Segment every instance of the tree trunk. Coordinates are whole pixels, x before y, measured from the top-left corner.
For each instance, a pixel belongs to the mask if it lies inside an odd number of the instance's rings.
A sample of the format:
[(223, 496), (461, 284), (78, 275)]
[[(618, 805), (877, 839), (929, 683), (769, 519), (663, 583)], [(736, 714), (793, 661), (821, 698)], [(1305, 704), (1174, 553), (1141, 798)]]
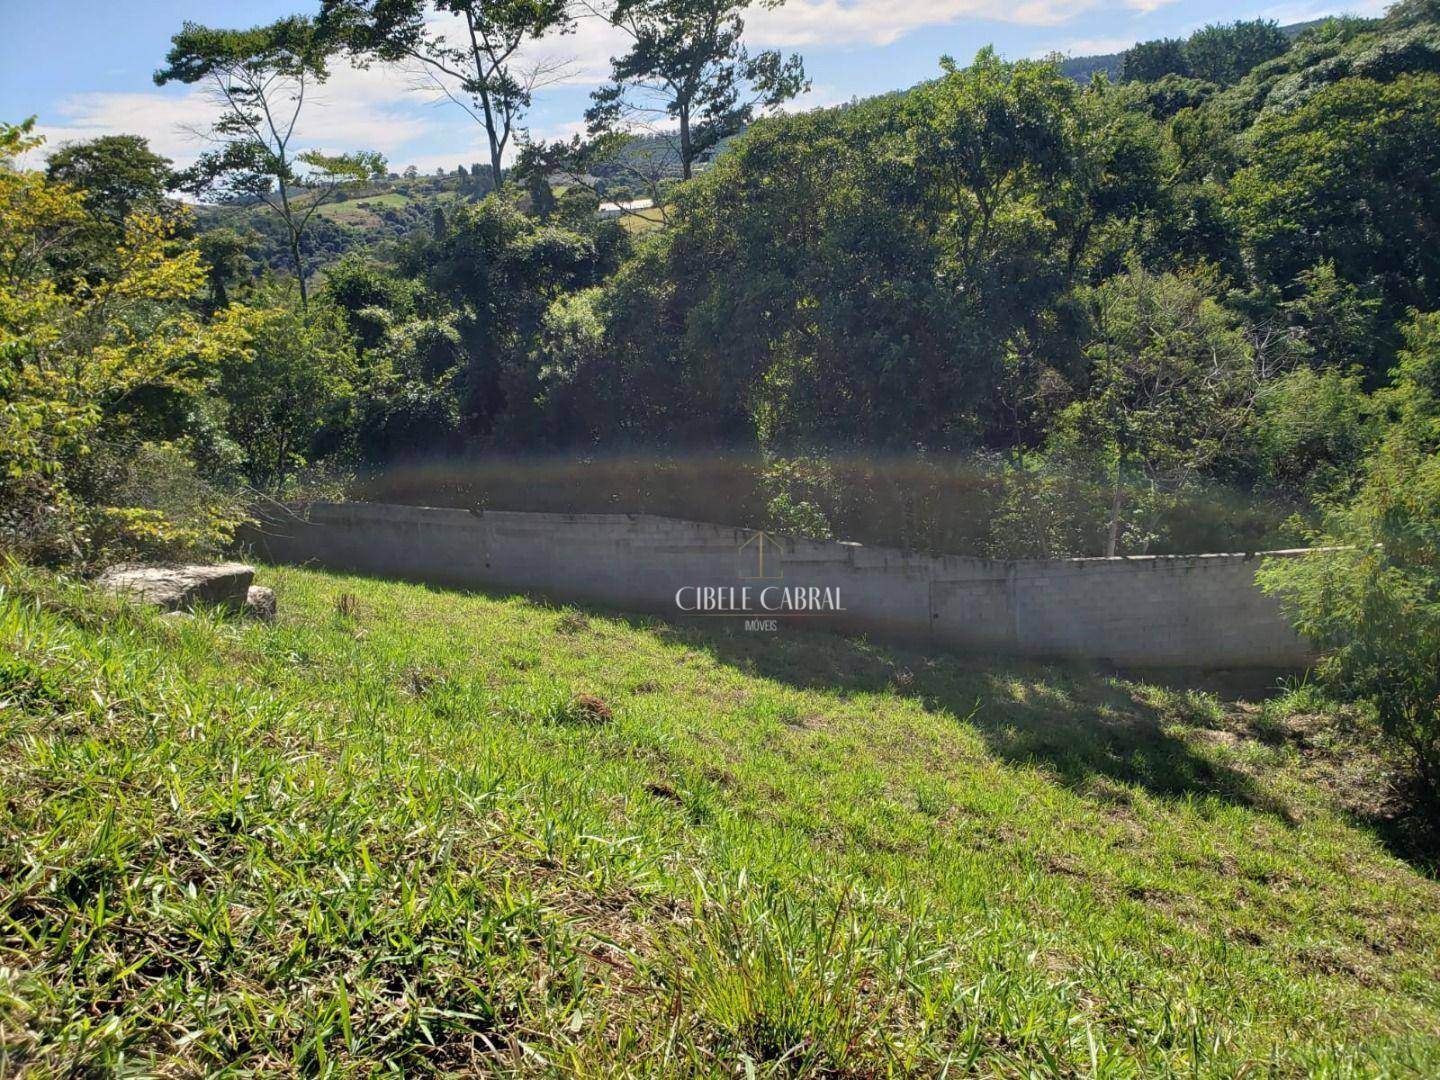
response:
[[(501, 190), (503, 174), (502, 161), (503, 151), (501, 137), (489, 93), (482, 84), (480, 95), (490, 153), (493, 187), (496, 194)], [(482, 68), (477, 54), (476, 60), (477, 70)]]
[(1113, 557), (1117, 554), (1120, 519), (1120, 514), (1122, 506), (1122, 490), (1121, 471), (1117, 468), (1113, 485), (1111, 507), (1107, 535), (1107, 540), (1105, 553), (1106, 557)]
[(689, 105), (680, 108), (680, 125), (681, 149), (682, 167), (682, 179), (688, 181), (692, 176), (692, 150)]
[(495, 191), (500, 192), (503, 177), (502, 162), (502, 155), (493, 131), (490, 135), (492, 177)]
[(300, 246), (300, 238), (298, 232), (292, 231), (291, 252), (297, 278), (302, 311), (308, 311), (308, 292), (302, 254)]
[[(290, 251), (299, 289), (302, 311), (308, 311), (308, 295), (303, 262), (300, 246), (300, 231), (295, 222), (295, 218), (289, 202), (288, 191), (282, 174), (278, 180), (278, 184), (281, 201), (281, 212), (290, 235)], [(287, 163), (282, 159), (282, 168), (288, 167)]]

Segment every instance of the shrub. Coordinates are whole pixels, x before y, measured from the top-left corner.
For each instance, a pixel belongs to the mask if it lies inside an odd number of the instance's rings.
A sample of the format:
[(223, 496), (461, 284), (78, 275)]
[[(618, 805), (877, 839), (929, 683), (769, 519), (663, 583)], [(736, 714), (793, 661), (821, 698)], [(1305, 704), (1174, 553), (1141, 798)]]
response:
[[(96, 471), (97, 448), (115, 444), (130, 454), (179, 402), (197, 397), (213, 367), (242, 344), (232, 326), (205, 324), (192, 305), (207, 276), (195, 246), (181, 238), (181, 220), (138, 212), (125, 219), (115, 242), (80, 281), (54, 270), (59, 253), (82, 240), (94, 223), (79, 192), (14, 166), (18, 155), (39, 144), (27, 125), (0, 125), (0, 263), (6, 267), (0, 291), (0, 546), (29, 559), (73, 562), (94, 553), (95, 536), (175, 546), (196, 535), (223, 532), (228, 511), (209, 521), (206, 513), (172, 521), (156, 501), (132, 501), (146, 455), (132, 459), (130, 484), (85, 484)], [(165, 452), (173, 465), (178, 449)]]
[(216, 556), (233, 541), (237, 528), (249, 519), (244, 504), (203, 480), (182, 443), (145, 443), (135, 447), (113, 448), (102, 455), (109, 467), (104, 471), (111, 484), (111, 505), (97, 505), (89, 512), (91, 557), (108, 560), (130, 556), (159, 560), (179, 559), (193, 555)]
[(1261, 586), (1279, 598), (1296, 625), (1324, 654), (1318, 672), (1326, 683), (1347, 697), (1372, 704), (1384, 735), (1405, 757), (1426, 799), (1440, 804), (1440, 313), (1416, 317), (1409, 327), (1394, 385), (1380, 396), (1394, 418), (1378, 449), (1368, 459), (1360, 489), (1352, 502), (1331, 514), (1324, 530), (1312, 538), (1321, 549), (1301, 559), (1267, 561), (1260, 574)]

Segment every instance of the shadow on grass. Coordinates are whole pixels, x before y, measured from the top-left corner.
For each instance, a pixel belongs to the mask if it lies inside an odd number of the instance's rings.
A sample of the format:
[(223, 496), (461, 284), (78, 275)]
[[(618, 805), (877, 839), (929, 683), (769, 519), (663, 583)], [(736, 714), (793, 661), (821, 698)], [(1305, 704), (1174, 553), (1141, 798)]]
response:
[(1094, 791), (1096, 778), (1139, 787), (1165, 800), (1208, 796), (1268, 813), (1294, 824), (1290, 810), (1243, 774), (1213, 761), (1165, 730), (1170, 722), (1196, 727), (1215, 727), (1213, 701), (1193, 691), (1157, 688), (1154, 695), (1090, 665), (1048, 664), (1011, 657), (928, 653), (901, 647), (875, 645), (865, 640), (783, 627), (777, 634), (621, 615), (630, 624), (711, 653), (720, 663), (800, 689), (843, 694), (891, 693), (916, 699), (928, 710), (947, 714), (973, 725), (994, 757), (1012, 764), (1045, 768), (1061, 783), (1079, 791)]
[[(1092, 794), (1098, 778), (1135, 786), (1164, 799), (1210, 797), (1265, 812), (1293, 824), (1292, 812), (1243, 774), (1213, 761), (1164, 730), (1168, 721), (1205, 728), (1207, 698), (1182, 690), (1157, 691), (1165, 706), (1163, 710), (1121, 679), (1084, 664), (1046, 664), (1013, 657), (951, 654), (872, 644), (868, 640), (785, 626), (777, 633), (762, 633), (621, 611), (606, 605), (564, 603), (533, 595), (529, 599), (569, 618), (568, 611), (606, 617), (710, 653), (719, 663), (799, 689), (846, 695), (888, 692), (914, 698), (932, 712), (947, 713), (974, 726), (995, 758), (1012, 764), (1045, 768), (1063, 785)], [(509, 590), (457, 589), (492, 599), (522, 595)], [(436, 591), (450, 591), (443, 586), (411, 582)], [(1112, 802), (1124, 799), (1112, 786)], [(379, 580), (405, 580), (358, 573)]]

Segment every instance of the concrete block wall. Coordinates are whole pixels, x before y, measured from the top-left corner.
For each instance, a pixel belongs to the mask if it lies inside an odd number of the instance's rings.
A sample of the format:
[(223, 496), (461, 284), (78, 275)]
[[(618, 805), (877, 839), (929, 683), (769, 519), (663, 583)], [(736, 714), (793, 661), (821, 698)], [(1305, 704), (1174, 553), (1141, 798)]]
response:
[[(805, 624), (947, 648), (1105, 661), (1123, 665), (1217, 668), (1299, 668), (1311, 661), (1311, 652), (1253, 580), (1263, 555), (1236, 554), (1017, 561), (919, 555), (849, 543), (785, 540), (772, 570), (784, 578), (749, 584), (839, 588), (846, 611), (803, 620)], [(684, 586), (745, 584), (742, 546), (755, 535), (746, 529), (638, 515), (563, 515), (428, 508), (360, 503), (314, 503), (271, 518), (244, 538), (264, 558), (444, 585), (538, 594), (560, 601), (589, 602), (680, 617), (675, 592)], [(1272, 552), (1272, 557), (1301, 558), (1305, 552)]]

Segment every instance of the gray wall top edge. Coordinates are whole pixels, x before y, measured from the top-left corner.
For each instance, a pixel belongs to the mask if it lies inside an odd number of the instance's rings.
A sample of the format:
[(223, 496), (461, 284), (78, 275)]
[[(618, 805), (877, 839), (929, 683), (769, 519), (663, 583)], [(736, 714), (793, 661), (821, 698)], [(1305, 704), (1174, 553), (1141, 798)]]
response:
[[(379, 521), (414, 520), (417, 514), (439, 520), (479, 522), (489, 518), (499, 523), (618, 525), (648, 524), (702, 530), (718, 535), (755, 532), (752, 528), (646, 514), (571, 514), (454, 508), (368, 502), (319, 501), (287, 504), (287, 510), (299, 520), (314, 518), (333, 520), (332, 515), (363, 516)], [(853, 541), (827, 541), (776, 534), (788, 544), (827, 551), (840, 547), (868, 560), (931, 561), (960, 566), (989, 568), (1000, 575), (1012, 569), (1022, 574), (1056, 568), (1095, 568), (1133, 566), (1172, 568), (1184, 563), (1257, 562), (1267, 557), (1296, 558), (1324, 549), (1296, 548), (1254, 552), (1224, 552), (1169, 555), (1137, 555), (1018, 560), (989, 559), (961, 555), (909, 553), (894, 548), (866, 545)]]

